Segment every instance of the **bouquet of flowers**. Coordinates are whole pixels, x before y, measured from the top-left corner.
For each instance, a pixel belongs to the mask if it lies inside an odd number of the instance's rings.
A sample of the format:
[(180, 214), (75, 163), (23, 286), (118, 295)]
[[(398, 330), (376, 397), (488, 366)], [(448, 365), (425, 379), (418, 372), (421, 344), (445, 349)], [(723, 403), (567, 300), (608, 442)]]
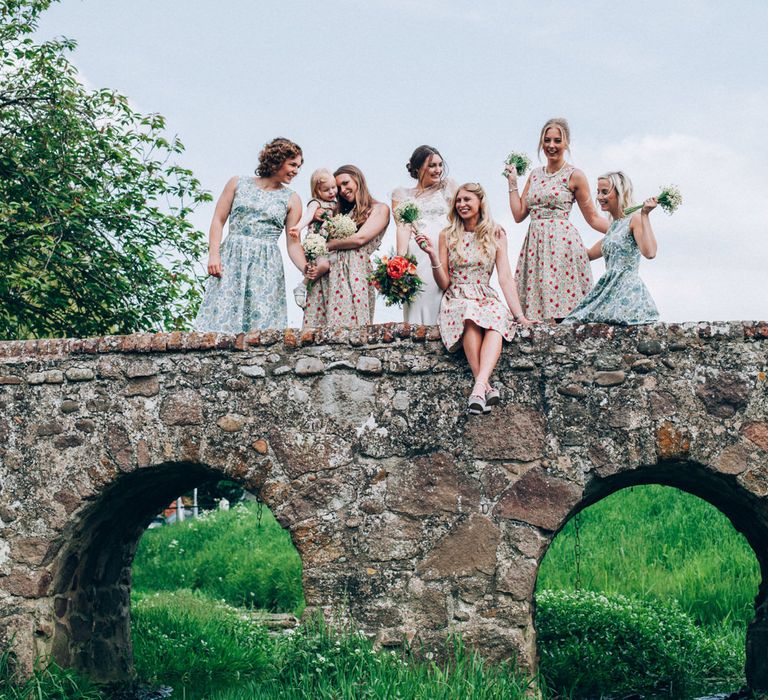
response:
[[(412, 201), (408, 201), (401, 203), (395, 208), (394, 213), (395, 218), (398, 222), (412, 225), (416, 228), (418, 228), (417, 223), (421, 216), (420, 210), (417, 204)], [(420, 243), (420, 248), (425, 249), (425, 244)]]
[[(662, 189), (661, 193), (657, 196), (657, 200), (662, 209), (669, 215), (673, 214), (679, 207), (682, 203), (683, 199), (681, 192), (675, 185), (670, 185)], [(627, 216), (643, 208), (643, 205), (641, 204), (624, 209), (624, 215)]]
[[(311, 264), (315, 262), (318, 258), (323, 257), (328, 255), (326, 240), (324, 236), (318, 233), (309, 233), (305, 238), (302, 245), (307, 263)], [(307, 292), (311, 291), (313, 285), (313, 281), (307, 281)]]
[[(526, 154), (516, 152), (512, 152), (506, 157), (505, 164), (515, 166), (518, 176), (521, 176), (526, 173), (532, 163)], [(506, 172), (502, 172), (502, 176), (506, 177)]]
[(387, 306), (410, 303), (423, 286), (423, 282), (417, 274), (416, 259), (413, 255), (407, 254), (403, 256), (398, 256), (375, 258), (373, 271), (368, 277), (369, 281), (384, 298)]
[(348, 237), (357, 232), (357, 225), (353, 219), (347, 215), (343, 214), (336, 214), (336, 215), (326, 218), (324, 226), (328, 232), (328, 239), (343, 239)]
[(307, 263), (313, 263), (320, 257), (327, 256), (328, 252), (325, 238), (321, 235), (316, 233), (309, 233), (305, 238), (302, 245)]

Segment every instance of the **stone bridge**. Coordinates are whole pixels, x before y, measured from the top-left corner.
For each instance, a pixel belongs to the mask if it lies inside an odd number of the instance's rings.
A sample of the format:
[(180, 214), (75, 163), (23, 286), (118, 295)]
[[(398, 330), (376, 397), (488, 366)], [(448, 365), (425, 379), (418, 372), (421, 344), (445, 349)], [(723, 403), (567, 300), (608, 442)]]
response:
[(525, 332), (505, 348), (498, 371), (503, 403), (487, 416), (467, 416), (464, 407), (471, 381), (464, 357), (446, 355), (434, 328), (387, 325), (331, 332), (269, 331), (234, 337), (192, 333), (0, 343), (0, 636), (27, 666), (40, 653), (106, 681), (131, 674), (130, 611), (131, 563), (138, 541), (153, 516), (174, 497), (212, 479), (231, 478), (262, 498), (290, 532), (302, 560), (307, 608), (347, 617), (386, 647), (415, 641), (427, 650), (455, 631), (493, 660), (513, 656), (528, 670), (536, 665), (534, 589), (539, 565), (553, 537), (579, 510), (626, 486), (653, 483), (674, 486), (707, 500), (723, 512), (750, 543), (764, 573), (747, 639), (747, 675), (753, 687), (768, 689), (768, 380), (768, 324), (733, 322), (619, 328), (606, 326), (541, 327)]

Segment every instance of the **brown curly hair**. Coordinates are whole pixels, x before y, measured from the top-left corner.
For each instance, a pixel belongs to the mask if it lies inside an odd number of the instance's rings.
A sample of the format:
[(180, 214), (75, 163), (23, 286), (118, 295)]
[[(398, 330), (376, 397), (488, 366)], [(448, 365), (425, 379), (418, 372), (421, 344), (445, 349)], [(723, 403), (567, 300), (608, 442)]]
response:
[(290, 158), (299, 156), (303, 159), (303, 153), (301, 147), (288, 139), (279, 137), (272, 140), (264, 146), (258, 156), (259, 164), (255, 171), (258, 176), (263, 177), (270, 177), (281, 167), (284, 162)]

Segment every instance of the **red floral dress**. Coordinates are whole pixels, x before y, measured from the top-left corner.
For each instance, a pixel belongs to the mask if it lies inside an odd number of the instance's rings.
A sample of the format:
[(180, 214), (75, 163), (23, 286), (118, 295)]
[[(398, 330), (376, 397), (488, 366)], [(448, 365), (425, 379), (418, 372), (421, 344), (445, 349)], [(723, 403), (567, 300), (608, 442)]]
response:
[(530, 212), (531, 221), (518, 260), (516, 275), (520, 300), (526, 317), (532, 320), (560, 319), (568, 315), (594, 286), (587, 251), (577, 230), (568, 219), (575, 197), (567, 185), (575, 166), (567, 164), (556, 173), (548, 174), (542, 166), (531, 172), (529, 188), (526, 201)]
[(489, 284), (494, 265), (494, 259), (488, 259), (478, 243), (474, 232), (464, 232), (458, 264), (450, 259), (455, 256), (449, 256), (449, 268), (450, 284), (443, 294), (438, 322), (442, 340), (449, 352), (456, 351), (461, 344), (465, 320), (472, 320), (481, 328), (498, 331), (507, 341), (512, 340), (516, 329), (513, 317), (494, 289)]
[(383, 232), (359, 248), (348, 250), (337, 250), (337, 257), (328, 274), (328, 281), (325, 312), (327, 325), (348, 327), (372, 324), (375, 304), (375, 290), (368, 280), (368, 276), (372, 271), (370, 256), (380, 245)]

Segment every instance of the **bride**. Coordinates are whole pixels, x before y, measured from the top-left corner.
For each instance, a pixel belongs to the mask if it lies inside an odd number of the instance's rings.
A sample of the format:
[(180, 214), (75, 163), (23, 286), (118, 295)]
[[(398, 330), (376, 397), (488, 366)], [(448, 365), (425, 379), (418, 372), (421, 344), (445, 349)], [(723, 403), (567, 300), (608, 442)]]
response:
[(404, 320), (410, 324), (436, 325), (443, 293), (434, 280), (429, 256), (416, 244), (415, 237), (416, 232), (426, 234), (437, 248), (439, 234), (448, 224), (447, 216), (457, 187), (454, 181), (445, 177), (447, 169), (441, 155), (435, 147), (423, 145), (416, 148), (406, 166), (411, 177), (418, 182), (413, 188), (398, 187), (392, 194), (392, 204), (393, 212), (398, 205), (408, 201), (414, 201), (420, 210), (420, 220), (414, 225), (396, 221), (396, 246), (398, 255), (409, 253), (416, 256), (419, 276), (424, 286), (411, 304), (404, 305)]

